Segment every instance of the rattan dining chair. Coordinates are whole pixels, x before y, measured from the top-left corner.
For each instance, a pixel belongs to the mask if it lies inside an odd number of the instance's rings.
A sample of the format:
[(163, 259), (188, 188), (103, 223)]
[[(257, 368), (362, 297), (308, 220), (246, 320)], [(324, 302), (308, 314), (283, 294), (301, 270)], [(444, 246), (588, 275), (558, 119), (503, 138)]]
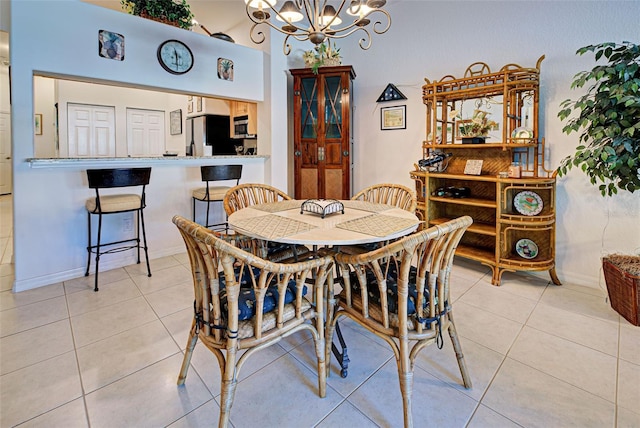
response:
[(464, 216), (413, 234), (365, 254), (355, 255), (336, 253), (335, 258), (342, 280), (342, 290), (337, 297), (329, 294), (328, 318), (326, 340), (327, 370), (329, 366), (332, 339), (338, 318), (347, 317), (383, 339), (392, 347), (397, 361), (405, 427), (413, 427), (412, 408), (413, 369), (416, 357), (427, 345), (436, 344), (440, 349), (443, 343), (442, 334), (447, 331), (451, 339), (465, 388), (471, 388), (471, 382), (455, 327), (449, 290), (450, 273), (454, 254), (461, 237), (472, 222), (471, 216)]
[[(240, 369), (250, 356), (292, 334), (307, 329), (313, 337), (317, 361), (319, 397), (324, 397), (326, 393), (326, 369), (324, 349), (324, 285), (334, 260), (329, 256), (297, 263), (283, 264), (267, 261), (232, 245), (217, 237), (216, 233), (180, 216), (174, 216), (173, 220), (184, 240), (191, 264), (195, 297), (194, 306), (194, 316), (177, 385), (184, 384), (192, 355), (198, 339), (215, 355), (221, 369), (221, 389), (219, 427), (228, 426)], [(264, 393), (275, 393), (274, 386)]]
[(392, 205), (414, 213), (417, 206), (417, 198), (415, 192), (406, 186), (395, 184), (384, 183), (370, 186), (362, 190), (351, 198), (353, 200), (360, 200), (377, 203)]
[[(234, 187), (228, 190), (224, 198), (224, 208), (228, 216), (241, 209), (260, 204), (291, 200), (291, 197), (281, 190), (266, 184), (256, 183), (245, 183)], [(257, 254), (272, 261), (298, 260), (311, 255), (311, 251), (307, 247), (296, 245), (280, 244), (270, 241), (266, 241), (258, 242), (257, 239), (255, 245), (259, 252)]]

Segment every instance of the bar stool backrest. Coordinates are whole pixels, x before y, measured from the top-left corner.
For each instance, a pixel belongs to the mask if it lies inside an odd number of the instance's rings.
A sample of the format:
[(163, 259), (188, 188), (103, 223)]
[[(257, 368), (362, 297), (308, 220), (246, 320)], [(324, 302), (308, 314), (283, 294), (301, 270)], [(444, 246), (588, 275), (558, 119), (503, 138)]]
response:
[(213, 165), (209, 166), (201, 166), (201, 174), (202, 180), (207, 182), (212, 181), (217, 181), (236, 180), (236, 186), (241, 178), (242, 170), (242, 165)]
[(151, 166), (144, 168), (134, 168), (112, 169), (101, 169), (87, 170), (87, 175), (89, 187), (97, 189), (102, 188), (130, 187), (135, 186), (145, 186), (149, 184), (151, 171)]

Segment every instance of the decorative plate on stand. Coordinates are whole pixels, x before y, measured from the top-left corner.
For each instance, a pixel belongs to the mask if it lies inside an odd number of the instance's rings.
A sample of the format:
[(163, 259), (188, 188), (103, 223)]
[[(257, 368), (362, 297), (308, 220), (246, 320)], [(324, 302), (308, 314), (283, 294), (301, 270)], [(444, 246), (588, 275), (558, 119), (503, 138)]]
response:
[(530, 191), (522, 191), (515, 195), (513, 203), (515, 210), (519, 213), (523, 215), (529, 216), (533, 216), (537, 215), (542, 211), (543, 207), (543, 202), (541, 198), (537, 193)]
[(539, 250), (536, 243), (529, 239), (525, 238), (517, 241), (515, 248), (518, 255), (526, 259), (533, 259), (538, 256)]

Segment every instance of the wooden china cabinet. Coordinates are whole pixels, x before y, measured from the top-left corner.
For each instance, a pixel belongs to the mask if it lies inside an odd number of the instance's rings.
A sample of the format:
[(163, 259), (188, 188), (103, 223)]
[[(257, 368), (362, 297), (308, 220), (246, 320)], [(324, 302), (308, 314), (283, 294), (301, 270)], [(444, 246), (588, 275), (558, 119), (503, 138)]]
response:
[(352, 82), (355, 77), (355, 72), (351, 66), (337, 66), (333, 67), (320, 67), (316, 75), (310, 68), (289, 70), (294, 80), (293, 91), (294, 113), (294, 149), (295, 199), (319, 198), (324, 199), (349, 199), (352, 192), (351, 185), (353, 132), (352, 123)]
[[(446, 157), (441, 164), (415, 168), (410, 174), (415, 181), (418, 198), (417, 214), (430, 226), (439, 224), (457, 216), (470, 215), (474, 220), (458, 246), (456, 255), (478, 261), (493, 269), (492, 284), (499, 285), (504, 271), (548, 271), (554, 284), (561, 284), (555, 272), (555, 172), (545, 168), (545, 143), (539, 132), (539, 78), (542, 56), (533, 69), (513, 64), (506, 65), (496, 72), (492, 72), (487, 64), (475, 63), (468, 67), (463, 77), (444, 76), (440, 81), (427, 81), (423, 88), (423, 101), (426, 106), (426, 139), (423, 143), (423, 157), (432, 159), (433, 155)], [(473, 122), (468, 117), (485, 117), (486, 113), (494, 122), (488, 138), (472, 145), (462, 134), (465, 125)], [(469, 172), (468, 165), (481, 163), (481, 173)], [(505, 174), (513, 168), (512, 175)]]

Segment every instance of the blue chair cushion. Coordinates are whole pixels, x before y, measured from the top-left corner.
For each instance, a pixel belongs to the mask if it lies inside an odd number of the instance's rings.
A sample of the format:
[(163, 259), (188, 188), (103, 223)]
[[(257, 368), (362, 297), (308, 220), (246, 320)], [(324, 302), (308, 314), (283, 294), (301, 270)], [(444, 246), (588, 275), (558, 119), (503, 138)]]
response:
[[(389, 311), (397, 314), (398, 310), (398, 298), (397, 277), (398, 275), (395, 264), (390, 264), (387, 276), (387, 299)], [(409, 297), (407, 303), (407, 310), (409, 315), (416, 313), (416, 303), (418, 296), (416, 287), (417, 269), (412, 265), (409, 274)], [(368, 285), (368, 298), (371, 303), (381, 304), (380, 291), (375, 276), (371, 270), (367, 269), (366, 273), (366, 277)], [(350, 280), (352, 292), (360, 295), (361, 292), (359, 283), (356, 274), (352, 271), (350, 274)], [(428, 290), (425, 290), (423, 308), (426, 308), (429, 297)]]
[[(249, 268), (246, 266), (240, 279), (240, 292), (238, 300), (238, 320), (247, 320), (255, 315), (255, 310), (256, 300), (250, 273)], [(273, 311), (276, 308), (279, 297), (275, 277), (272, 282), (273, 285), (268, 286), (266, 294), (264, 299), (263, 314)], [(226, 317), (228, 309), (224, 275), (220, 276), (220, 297), (223, 310), (223, 317)], [(295, 299), (297, 288), (295, 280), (290, 280), (286, 287), (285, 296), (285, 304), (290, 303)], [(257, 279), (261, 273), (260, 269), (256, 267), (252, 267), (254, 277)], [(307, 293), (307, 287), (303, 286), (303, 294)], [(239, 273), (239, 268), (236, 268), (236, 277)]]

